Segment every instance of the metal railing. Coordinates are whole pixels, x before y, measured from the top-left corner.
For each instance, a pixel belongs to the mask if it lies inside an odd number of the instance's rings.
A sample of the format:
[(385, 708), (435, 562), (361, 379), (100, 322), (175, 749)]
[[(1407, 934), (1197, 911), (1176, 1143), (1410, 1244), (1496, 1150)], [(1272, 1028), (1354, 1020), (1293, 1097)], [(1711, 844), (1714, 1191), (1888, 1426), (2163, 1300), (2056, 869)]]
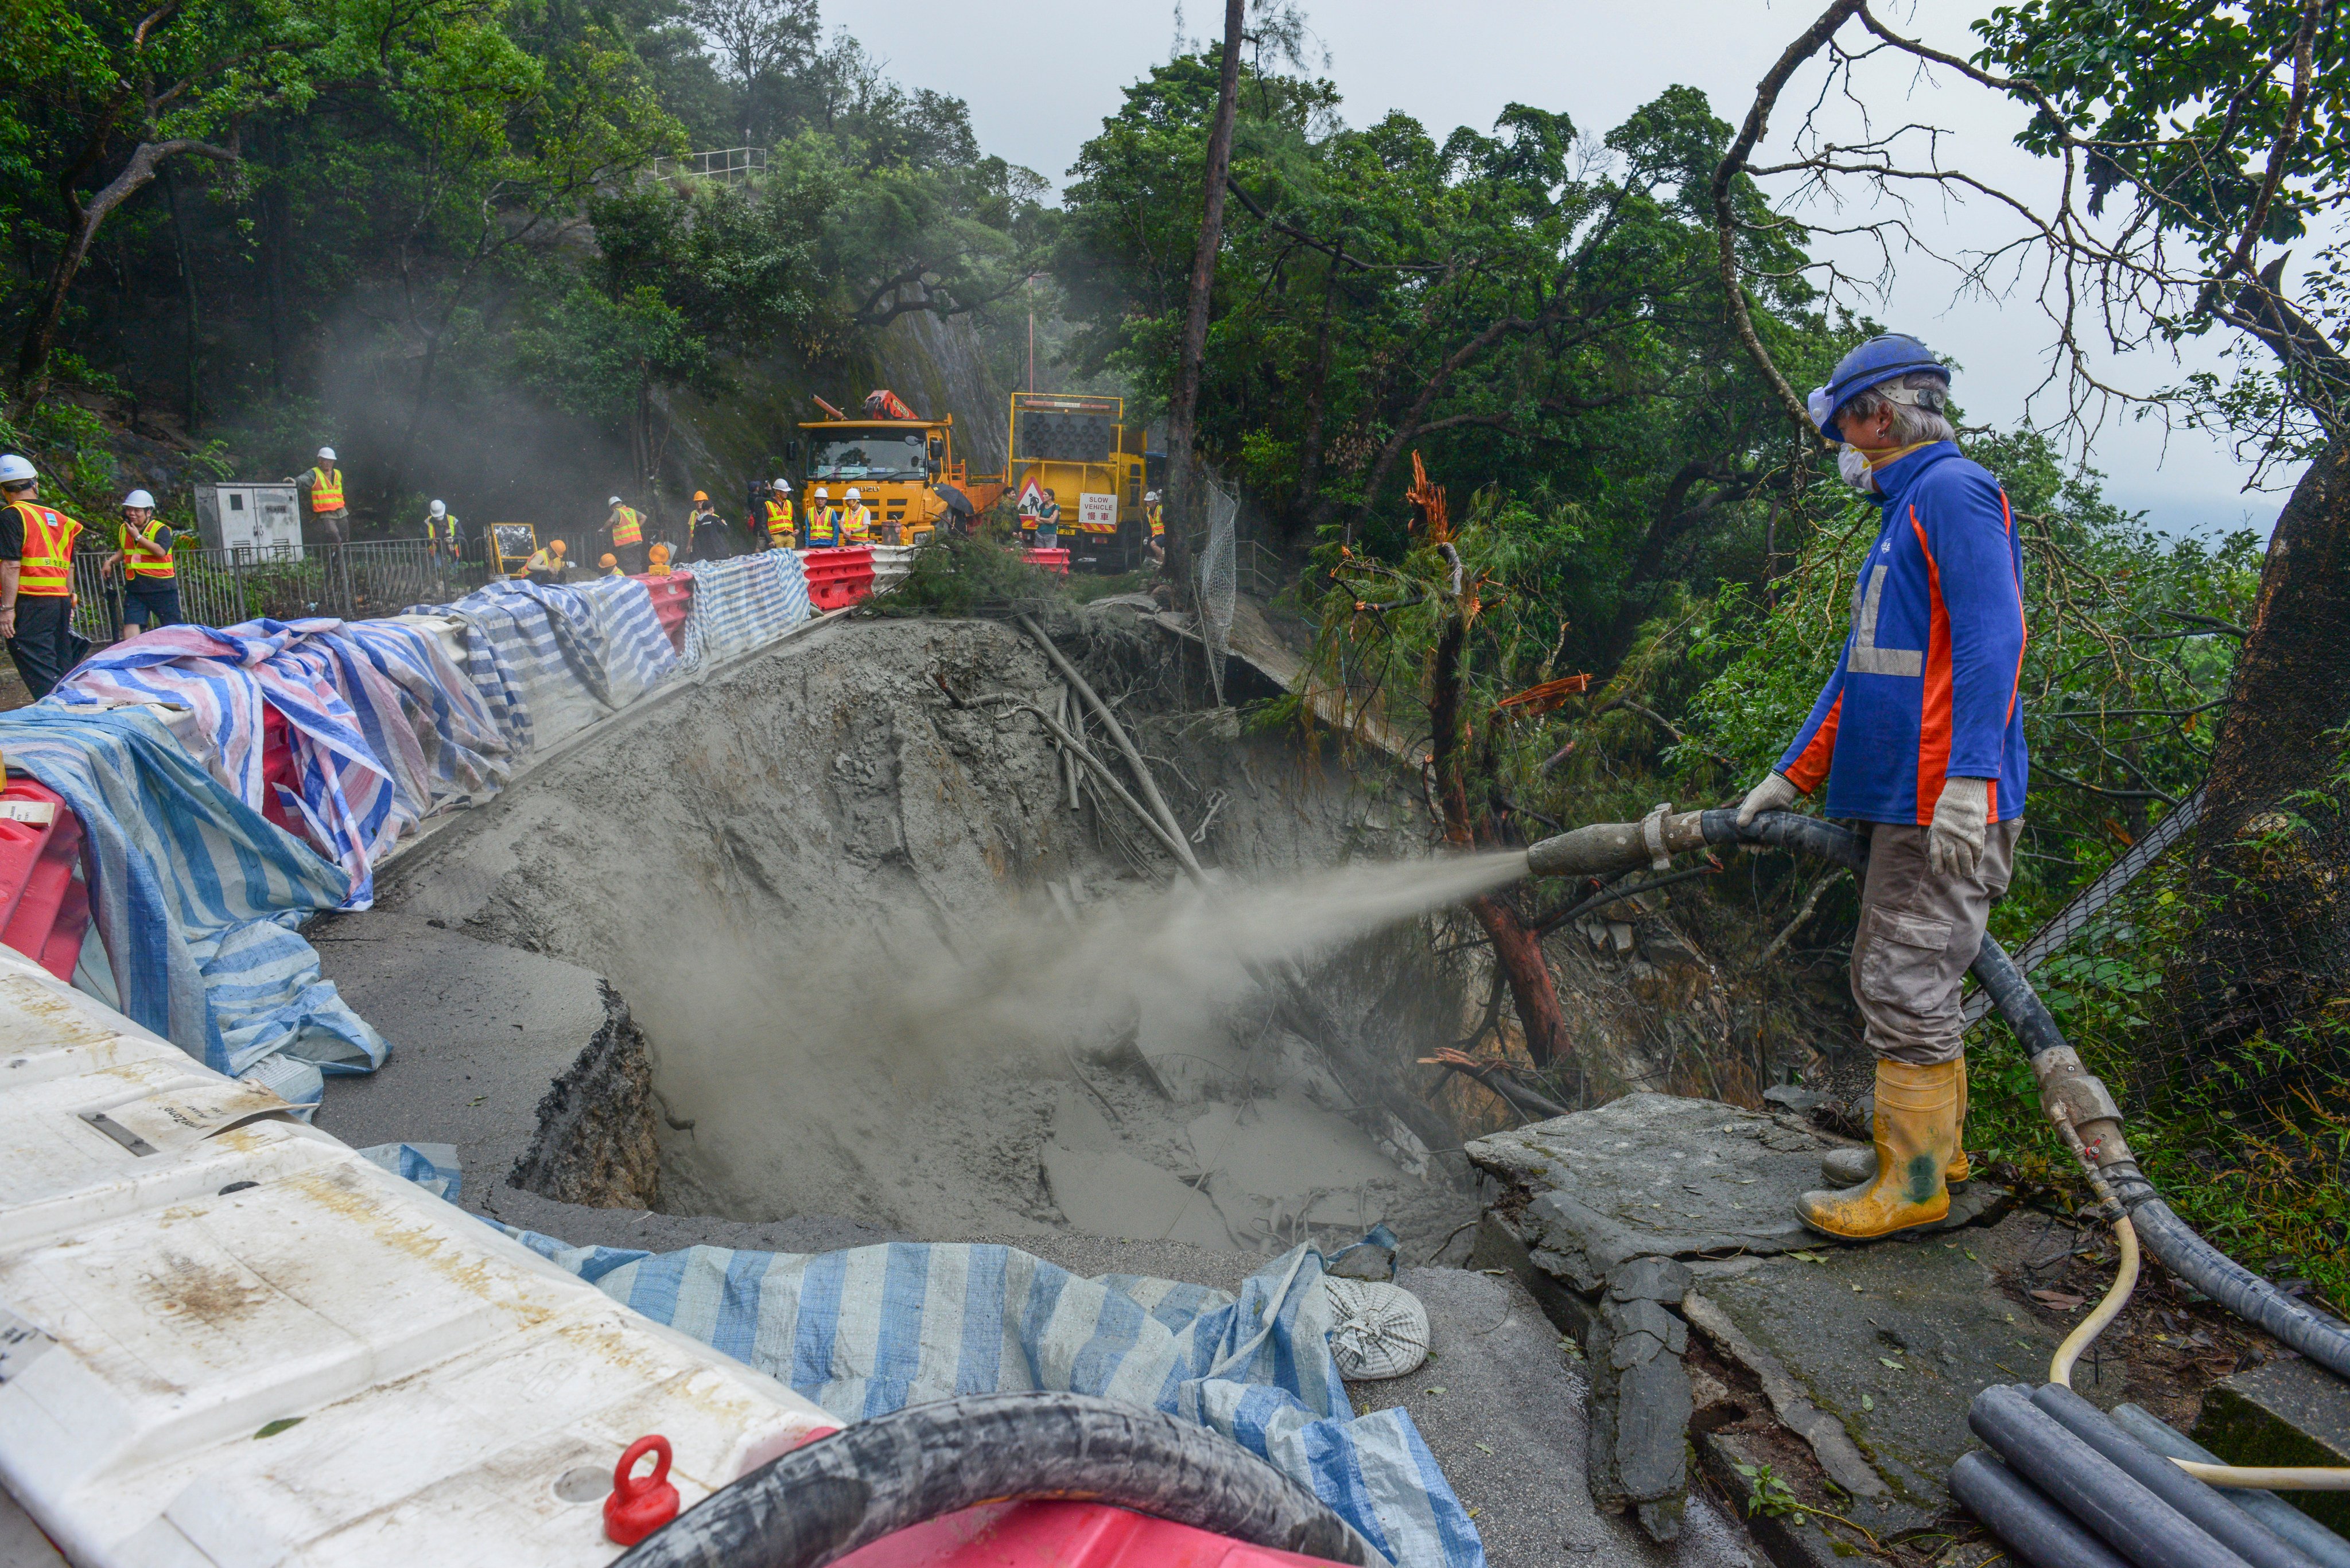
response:
[(684, 175), (712, 180), (730, 184), (740, 183), (765, 171), (769, 154), (764, 148), (745, 146), (655, 159), (651, 169), (654, 180), (673, 180)]
[[(174, 557), (182, 618), (186, 622), (221, 628), (264, 618), (285, 620), (318, 617), (351, 619), (394, 615), (411, 604), (451, 601), (487, 580), (492, 573), (483, 563), (436, 560), (422, 539), (308, 545), (300, 554), (249, 548), (181, 550)], [(122, 585), (120, 571), (100, 573), (101, 554), (83, 552), (74, 559), (75, 630), (96, 645), (110, 643), (120, 636)]]

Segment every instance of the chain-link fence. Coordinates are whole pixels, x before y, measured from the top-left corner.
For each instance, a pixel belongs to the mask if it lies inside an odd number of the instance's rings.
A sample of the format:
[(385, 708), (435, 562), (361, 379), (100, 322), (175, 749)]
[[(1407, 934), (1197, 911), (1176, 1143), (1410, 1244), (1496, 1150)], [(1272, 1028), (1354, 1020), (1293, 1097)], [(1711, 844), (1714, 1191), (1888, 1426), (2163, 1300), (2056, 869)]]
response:
[[(312, 617), (359, 618), (393, 615), (411, 604), (447, 601), (484, 582), (492, 575), (486, 566), (435, 556), (425, 540), (310, 545), (299, 553), (247, 548), (181, 550), (173, 555), (182, 621), (222, 628), (258, 618), (292, 619)], [(120, 569), (101, 570), (104, 554), (86, 551), (74, 557), (75, 630), (96, 645), (117, 640), (122, 623)]]

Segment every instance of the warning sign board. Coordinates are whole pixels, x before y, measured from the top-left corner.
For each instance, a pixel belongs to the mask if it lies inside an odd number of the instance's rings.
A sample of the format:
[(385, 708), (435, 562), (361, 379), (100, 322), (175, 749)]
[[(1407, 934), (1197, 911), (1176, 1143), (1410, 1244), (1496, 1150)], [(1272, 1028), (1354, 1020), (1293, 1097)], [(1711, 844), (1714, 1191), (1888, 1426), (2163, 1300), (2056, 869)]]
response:
[(1115, 493), (1081, 493), (1078, 523), (1081, 531), (1114, 532), (1117, 524), (1117, 499)]

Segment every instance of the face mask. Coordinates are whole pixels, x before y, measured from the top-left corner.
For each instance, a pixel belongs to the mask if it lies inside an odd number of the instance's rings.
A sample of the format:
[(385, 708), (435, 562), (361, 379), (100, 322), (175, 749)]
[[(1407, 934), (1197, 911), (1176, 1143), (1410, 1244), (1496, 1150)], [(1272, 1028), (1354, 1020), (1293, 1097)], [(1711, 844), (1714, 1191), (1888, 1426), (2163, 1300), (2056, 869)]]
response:
[(1844, 482), (1863, 493), (1874, 493), (1877, 487), (1867, 455), (1848, 443), (1839, 446), (1837, 461), (1838, 472)]

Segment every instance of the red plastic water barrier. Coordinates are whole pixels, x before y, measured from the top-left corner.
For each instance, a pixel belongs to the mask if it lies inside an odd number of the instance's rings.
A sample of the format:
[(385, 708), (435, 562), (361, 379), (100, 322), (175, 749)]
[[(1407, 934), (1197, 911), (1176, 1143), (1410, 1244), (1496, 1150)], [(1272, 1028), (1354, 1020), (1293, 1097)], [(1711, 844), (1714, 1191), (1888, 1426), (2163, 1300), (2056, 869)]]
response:
[(299, 838), (305, 832), (281, 802), (275, 786), (281, 785), (299, 794), (298, 776), (291, 750), (289, 728), (283, 713), (276, 707), (264, 704), (262, 760), (263, 774), (263, 815), (267, 820)]
[(77, 818), (58, 795), (31, 778), (7, 779), (0, 792), (0, 942), (32, 959), (59, 979), (71, 980), (91, 915), (86, 887), (73, 877), (84, 837)]
[(1026, 548), (1024, 553), (1031, 565), (1065, 576), (1068, 575), (1070, 551), (1066, 546), (1050, 549), (1037, 548)]
[(683, 652), (684, 628), (692, 592), (692, 579), (690, 572), (677, 571), (666, 576), (639, 575), (633, 579), (646, 585), (659, 623), (677, 652)]
[(1251, 1545), (1184, 1525), (1097, 1503), (1030, 1501), (989, 1503), (896, 1532), (837, 1560), (836, 1568), (1311, 1568), (1324, 1560)]
[(812, 607), (821, 614), (850, 606), (871, 593), (874, 577), (872, 549), (868, 546), (810, 549), (801, 555)]

